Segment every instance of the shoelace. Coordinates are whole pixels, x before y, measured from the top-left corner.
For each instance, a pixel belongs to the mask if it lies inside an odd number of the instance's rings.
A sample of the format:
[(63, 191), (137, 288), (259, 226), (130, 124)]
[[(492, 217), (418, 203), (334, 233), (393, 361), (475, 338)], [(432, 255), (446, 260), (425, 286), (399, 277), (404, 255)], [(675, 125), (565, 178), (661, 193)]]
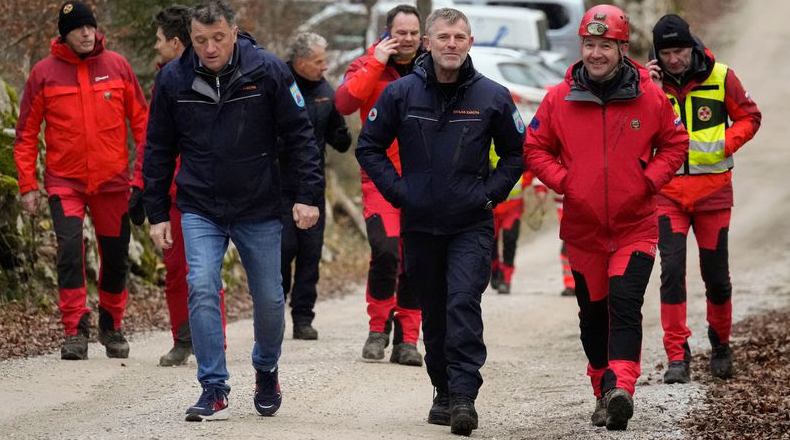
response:
[(218, 389), (214, 387), (204, 387), (203, 391), (198, 401), (195, 405), (196, 407), (207, 408), (213, 408), (214, 403), (224, 397), (224, 393)]

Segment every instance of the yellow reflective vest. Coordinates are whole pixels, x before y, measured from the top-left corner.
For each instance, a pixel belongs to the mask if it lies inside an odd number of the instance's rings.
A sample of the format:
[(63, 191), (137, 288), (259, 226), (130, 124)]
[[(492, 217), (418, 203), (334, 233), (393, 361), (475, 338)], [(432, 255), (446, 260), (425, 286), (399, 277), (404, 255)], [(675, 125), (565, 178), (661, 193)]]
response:
[(690, 142), (687, 162), (678, 170), (676, 174), (688, 174), (692, 175), (725, 173), (734, 167), (733, 157), (725, 157), (725, 130), (728, 125), (728, 117), (725, 104), (725, 82), (728, 69), (726, 65), (716, 62), (708, 78), (702, 83), (692, 89), (686, 96), (682, 107), (678, 98), (667, 91), (667, 95), (674, 107), (676, 114), (680, 116), (689, 134)]
[[(506, 201), (523, 199), (523, 172), (522, 174), (508, 195)], [(496, 153), (494, 147), (494, 143), (492, 142), (489, 152), (489, 157), (492, 170), (494, 167), (495, 169), (500, 157)]]

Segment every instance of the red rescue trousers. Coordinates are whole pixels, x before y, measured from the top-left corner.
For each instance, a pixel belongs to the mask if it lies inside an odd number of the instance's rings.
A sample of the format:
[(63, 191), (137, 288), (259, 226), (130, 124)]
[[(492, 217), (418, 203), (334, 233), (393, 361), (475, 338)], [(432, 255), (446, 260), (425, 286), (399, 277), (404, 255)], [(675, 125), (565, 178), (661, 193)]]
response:
[(66, 335), (75, 335), (79, 330), (87, 334), (87, 321), (79, 322), (91, 312), (86, 305), (85, 252), (83, 238), (83, 223), (87, 206), (94, 226), (100, 263), (98, 278), (99, 310), (99, 325), (106, 330), (121, 328), (128, 297), (126, 281), (129, 268), (128, 253), (130, 234), (128, 210), (129, 191), (104, 192), (90, 195), (84, 192), (68, 187), (55, 186), (47, 188), (54, 230), (57, 238), (57, 263), (59, 306)]
[(601, 398), (606, 392), (615, 387), (623, 389), (633, 395), (636, 381), (641, 373), (642, 309), (645, 292), (654, 263), (657, 239), (637, 242), (612, 252), (592, 252), (567, 244), (567, 250), (576, 283), (575, 293), (578, 302), (582, 345), (589, 362), (587, 370), (596, 397)]
[(402, 240), (400, 236), (400, 211), (387, 202), (369, 179), (362, 177), (362, 195), (368, 240), (371, 248), (371, 257), (368, 275), (366, 296), (370, 331), (384, 332), (389, 330), (390, 320), (394, 317), (395, 332), (393, 338), (393, 344), (404, 342), (417, 343), (421, 321), (421, 313), (417, 299), (413, 289), (409, 287), (402, 263)]
[(731, 208), (706, 211), (684, 211), (677, 205), (660, 204), (658, 208), (659, 220), (659, 249), (661, 257), (661, 319), (664, 332), (664, 346), (669, 361), (691, 361), (691, 354), (688, 342), (691, 332), (687, 326), (686, 253), (687, 236), (689, 229), (693, 227), (699, 250), (700, 272), (706, 288), (708, 333), (712, 347), (729, 343), (732, 319), (731, 295), (732, 291), (728, 263), (728, 231), (731, 214)]
[[(503, 282), (510, 285), (514, 271), (515, 256), (520, 230), (520, 221), (523, 211), (523, 200), (502, 202), (494, 211), (494, 243), (492, 255), (492, 278), (499, 272)], [(500, 236), (502, 243), (502, 251), (500, 257)], [(505, 209), (501, 209), (505, 204), (509, 204)]]

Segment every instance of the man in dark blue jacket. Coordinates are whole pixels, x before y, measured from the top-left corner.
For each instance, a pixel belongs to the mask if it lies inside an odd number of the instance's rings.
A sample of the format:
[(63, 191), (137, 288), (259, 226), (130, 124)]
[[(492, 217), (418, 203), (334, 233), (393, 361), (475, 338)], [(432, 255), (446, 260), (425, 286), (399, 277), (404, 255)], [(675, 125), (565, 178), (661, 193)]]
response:
[[(359, 139), (356, 155), (361, 165), (387, 200), (397, 207), (401, 207), (405, 270), (417, 293), (422, 311), (427, 370), (436, 393), (428, 418), (429, 423), (450, 425), (453, 433), (467, 435), (479, 424), (473, 402), (483, 381), (479, 371), (486, 358), (480, 300), (489, 280), (493, 237), (493, 206), (504, 200), (523, 171), (521, 156), (525, 127), (507, 89), (476, 72), (467, 54), (473, 42), (469, 21), (459, 10), (444, 8), (433, 12), (426, 22), (425, 46), (430, 52), (419, 59), (412, 74), (390, 84), (370, 112)], [(401, 178), (385, 153), (395, 137), (400, 145)], [(501, 159), (495, 171), (489, 170), (489, 150), (492, 140)]]
[[(283, 204), (282, 263), (283, 292), (291, 295), (290, 301), (294, 339), (313, 340), (318, 339), (318, 332), (312, 325), (315, 314), (313, 310), (317, 297), (316, 285), (319, 278), (319, 265), (322, 253), (324, 230), (324, 198), (319, 199), (320, 216), (317, 225), (305, 230), (298, 229), (291, 214), (299, 188), (297, 170), (291, 162), (290, 146), (282, 142), (280, 160), (282, 179)], [(327, 41), (319, 35), (312, 33), (300, 33), (293, 38), (288, 47), (288, 64), (304, 97), (315, 135), (316, 142), (321, 154), (321, 170), (324, 170), (325, 147), (327, 143), (341, 153), (347, 151), (351, 143), (351, 137), (344, 118), (334, 107), (334, 90), (323, 76), (327, 69), (326, 54)]]
[(255, 408), (260, 415), (271, 416), (278, 410), (281, 400), (278, 372), (284, 326), (284, 305), (280, 269), (281, 209), (277, 138), (283, 138), (289, 147), (293, 167), (298, 170), (299, 188), (292, 211), (297, 227), (305, 229), (315, 225), (319, 215), (318, 204), (323, 193), (323, 180), (319, 167), (320, 160), (302, 95), (286, 64), (258, 47), (249, 35), (238, 32), (233, 9), (222, 0), (213, 0), (194, 7), (191, 14), (190, 35), (192, 44), (181, 57), (165, 66), (157, 77), (149, 121), (143, 174), (145, 179), (144, 205), (151, 224), (150, 234), (157, 248), (166, 248), (172, 245), (169, 219), (170, 197), (168, 193), (179, 153), (181, 162), (176, 179), (177, 190), (176, 204), (183, 214), (181, 220), (188, 266), (189, 318), (202, 393), (198, 402), (187, 410), (187, 421), (228, 419), (229, 375), (226, 368), (222, 319), (220, 308), (221, 264), (230, 239), (234, 242), (246, 271), (254, 308), (255, 341), (252, 352), (252, 362), (256, 372)]

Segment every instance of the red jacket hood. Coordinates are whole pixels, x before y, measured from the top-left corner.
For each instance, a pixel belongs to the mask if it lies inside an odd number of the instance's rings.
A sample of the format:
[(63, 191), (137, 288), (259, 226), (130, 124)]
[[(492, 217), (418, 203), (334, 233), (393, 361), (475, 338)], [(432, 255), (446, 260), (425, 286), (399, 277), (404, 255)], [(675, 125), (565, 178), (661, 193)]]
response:
[(50, 47), (51, 54), (56, 57), (71, 64), (78, 64), (95, 58), (105, 51), (104, 42), (104, 35), (98, 32), (96, 34), (95, 45), (93, 50), (87, 57), (83, 58), (74, 53), (63, 38), (59, 37), (52, 40)]

